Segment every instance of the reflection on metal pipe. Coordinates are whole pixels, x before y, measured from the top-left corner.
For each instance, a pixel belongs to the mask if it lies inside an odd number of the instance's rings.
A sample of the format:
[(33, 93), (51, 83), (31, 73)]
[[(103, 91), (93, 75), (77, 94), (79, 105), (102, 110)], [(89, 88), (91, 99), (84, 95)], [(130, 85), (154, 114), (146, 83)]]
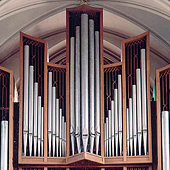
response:
[(74, 139), (75, 127), (74, 122), (75, 124), (74, 109), (74, 54), (75, 56), (74, 48), (75, 50), (74, 43), (74, 37), (71, 37), (70, 42), (70, 50), (71, 48), (70, 57), (70, 131), (71, 141), (72, 151), (72, 155), (74, 155)]
[(32, 149), (33, 133), (33, 93), (34, 79), (33, 81), (34, 77), (33, 79), (34, 74), (34, 70), (33, 66), (30, 66), (29, 69), (29, 152), (31, 157), (32, 155)]
[(62, 156), (64, 156), (64, 116), (62, 116), (62, 123), (61, 121), (62, 125), (62, 131), (61, 129), (62, 133)]
[(108, 120), (109, 126), (108, 124), (109, 129), (108, 127), (109, 133), (109, 148), (108, 146), (109, 150), (109, 156), (111, 156), (111, 145), (112, 133), (111, 131), (112, 127), (111, 129), (112, 124), (111, 123), (112, 119), (111, 114), (111, 110), (108, 110)]
[(108, 157), (108, 129), (109, 131), (108, 126), (108, 117), (106, 117), (106, 157)]
[(134, 146), (134, 154), (136, 157), (137, 153), (137, 126), (136, 111), (136, 85), (132, 85), (132, 98), (133, 112), (133, 132)]
[(75, 64), (76, 64), (75, 71), (76, 75), (75, 73), (75, 112), (76, 118), (75, 116), (76, 121), (75, 136), (77, 141), (78, 153), (81, 153), (80, 140), (80, 26), (77, 26), (76, 29), (76, 52), (75, 61), (76, 59)]
[(132, 98), (129, 98), (129, 129), (130, 143), (130, 151), (132, 157), (133, 151), (133, 119), (132, 104)]
[(52, 87), (52, 138), (53, 152), (53, 158), (55, 155), (55, 146), (56, 142), (55, 144), (56, 132), (56, 117), (55, 119), (56, 113), (56, 87)]
[(52, 72), (49, 72), (48, 75), (48, 144), (49, 156), (51, 156), (51, 147), (52, 133), (51, 121), (52, 113), (52, 109), (51, 105), (52, 101)]
[(1, 170), (7, 170), (8, 168), (8, 121), (1, 121)]
[(64, 144), (65, 150), (64, 148), (65, 151), (64, 156), (66, 156), (66, 122), (64, 122), (64, 135), (65, 133), (64, 140), (65, 143)]
[(122, 154), (122, 80), (121, 75), (118, 75), (118, 101), (119, 105), (118, 103), (119, 118), (119, 139), (120, 153), (120, 157)]
[(94, 108), (95, 105), (94, 100), (95, 102), (94, 97), (94, 79), (95, 81), (94, 74), (95, 76), (94, 71), (94, 20), (90, 19), (89, 22), (89, 37), (90, 55), (89, 59), (90, 71), (89, 70), (90, 74), (90, 103), (89, 101), (90, 107), (90, 152), (93, 153), (94, 140), (95, 136), (94, 121), (94, 113), (95, 109)]
[(24, 118), (23, 125), (24, 125), (23, 130), (24, 150), (24, 156), (26, 156), (27, 143), (28, 133), (28, 101), (29, 103), (28, 99), (28, 95), (29, 87), (28, 88), (29, 82), (29, 47), (30, 46), (26, 45), (24, 47), (24, 71), (23, 69), (24, 73), (24, 104), (23, 102), (24, 106), (24, 111), (23, 109), (24, 114)]
[(145, 49), (141, 49), (141, 73), (142, 89), (141, 87), (142, 91), (142, 116), (143, 120), (142, 118), (143, 122), (143, 135), (144, 151), (145, 155), (147, 155), (147, 99), (146, 94), (147, 90), (146, 85), (146, 66), (145, 61), (146, 63), (145, 58)]
[(129, 109), (127, 107), (127, 155), (129, 156), (130, 151), (129, 150), (129, 144), (130, 146), (129, 141), (130, 138), (129, 133)]
[(34, 83), (34, 156), (36, 156), (37, 150), (37, 131), (38, 127), (37, 124), (38, 110), (38, 83), (36, 83), (38, 82)]
[(42, 115), (41, 110), (41, 96), (38, 96), (38, 156), (40, 156), (40, 152), (41, 148), (40, 146), (41, 142), (41, 128), (42, 130), (41, 123), (41, 113)]
[(114, 102), (115, 106), (114, 104), (115, 113), (114, 111), (115, 115), (115, 136), (116, 150), (116, 156), (118, 156), (118, 106), (117, 108), (118, 104), (117, 93), (117, 89), (114, 89)]
[(58, 158), (59, 154), (59, 139), (60, 129), (59, 131), (60, 127), (60, 120), (59, 105), (59, 99), (56, 99), (56, 155)]
[(141, 113), (142, 115), (141, 110), (141, 78), (140, 69), (136, 69), (136, 80), (137, 96), (137, 111), (138, 127), (138, 145), (139, 155), (141, 155), (141, 151), (142, 137), (142, 117)]
[(44, 107), (42, 107), (41, 110), (41, 156), (43, 156), (44, 152), (43, 153), (44, 149)]
[(99, 31), (95, 31), (95, 77), (96, 75), (95, 80), (95, 91), (96, 89), (95, 94), (95, 113), (96, 121), (95, 119), (96, 125), (96, 154), (98, 154), (99, 145), (100, 131), (100, 54), (99, 56), (100, 52), (99, 47), (100, 46), (99, 41)]
[(87, 151), (88, 137), (89, 134), (88, 129), (89, 129), (88, 126), (89, 121), (88, 118), (88, 82), (88, 15), (84, 13), (84, 14), (81, 15), (81, 76), (82, 74), (81, 81), (81, 99), (82, 117), (82, 137), (84, 150), (85, 152)]
[(114, 102), (112, 99), (111, 104), (111, 110), (112, 116), (111, 114), (112, 122), (112, 154), (114, 157), (114, 144), (115, 146), (114, 142), (115, 134), (114, 135), (115, 130), (114, 125), (115, 127), (115, 120), (114, 107)]
[(169, 156), (170, 152), (169, 148), (170, 150), (169, 143), (169, 111), (162, 111), (162, 159), (163, 169), (161, 170), (169, 170), (170, 168), (170, 158)]
[(59, 152), (61, 158), (62, 155), (62, 109), (60, 109), (60, 127), (59, 140)]

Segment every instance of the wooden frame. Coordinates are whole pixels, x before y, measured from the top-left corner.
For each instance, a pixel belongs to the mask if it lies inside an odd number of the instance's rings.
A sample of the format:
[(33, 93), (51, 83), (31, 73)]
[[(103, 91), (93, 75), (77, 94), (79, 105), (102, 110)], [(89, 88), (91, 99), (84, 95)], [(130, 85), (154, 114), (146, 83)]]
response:
[(13, 170), (13, 127), (14, 129), (13, 121), (14, 115), (13, 117), (14, 108), (13, 99), (14, 87), (13, 83), (14, 83), (13, 71), (10, 70), (1, 66), (0, 65), (0, 70), (1, 70), (9, 74), (10, 76), (10, 78), (9, 83), (10, 81), (9, 89), (10, 87), (9, 92), (9, 152), (8, 150), (9, 156), (9, 164), (8, 162), (9, 166), (9, 170)]
[[(148, 155), (144, 156), (127, 156), (126, 153), (126, 140), (123, 141), (124, 159), (124, 161), (131, 163), (152, 163), (152, 139), (151, 120), (151, 116), (150, 97), (150, 72), (149, 65), (150, 67), (149, 60), (149, 42), (150, 44), (149, 35), (149, 31), (146, 32), (138, 36), (125, 40), (122, 41), (122, 51), (123, 59), (122, 57), (123, 71), (123, 109), (123, 117), (124, 115), (123, 121), (126, 122), (126, 67), (125, 69), (126, 65), (125, 64), (126, 60), (125, 45), (128, 43), (137, 41), (145, 37), (146, 37), (146, 66), (147, 78), (146, 76), (147, 84), (147, 105), (148, 123)], [(125, 122), (123, 125), (123, 130), (125, 133), (123, 134), (126, 134), (126, 124)], [(126, 139), (126, 135), (124, 136)]]
[(161, 138), (162, 134), (161, 129), (162, 129), (161, 122), (162, 118), (161, 120), (161, 100), (160, 85), (160, 73), (162, 73), (162, 72), (170, 70), (170, 65), (168, 65), (164, 67), (156, 70), (156, 94), (157, 98), (156, 103), (156, 110), (157, 114), (156, 112), (157, 118), (157, 169), (160, 170), (162, 169), (162, 143)]

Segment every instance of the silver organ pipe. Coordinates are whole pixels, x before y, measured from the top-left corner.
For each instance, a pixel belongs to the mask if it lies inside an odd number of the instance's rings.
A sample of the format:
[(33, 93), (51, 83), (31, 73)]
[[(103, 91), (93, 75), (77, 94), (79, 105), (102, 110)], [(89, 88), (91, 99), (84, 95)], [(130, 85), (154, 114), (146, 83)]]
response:
[(133, 112), (132, 107), (133, 109), (132, 104), (132, 98), (129, 98), (129, 134), (130, 140), (129, 138), (130, 142), (130, 151), (132, 157), (133, 154)]
[(43, 156), (44, 152), (44, 107), (42, 107), (41, 110), (41, 156)]
[(119, 118), (119, 141), (120, 153), (120, 157), (122, 154), (122, 76), (120, 75), (118, 75), (118, 104)]
[(59, 118), (60, 122), (60, 126), (59, 139), (59, 154), (61, 158), (62, 154), (62, 109), (60, 109), (60, 114), (59, 112), (60, 116)]
[(64, 129), (64, 116), (62, 116), (62, 156), (64, 156), (64, 151), (65, 153), (64, 148), (64, 134), (65, 136)]
[(106, 123), (104, 123), (104, 144), (105, 148), (104, 146), (105, 150), (105, 156), (107, 156), (107, 149), (106, 142), (107, 134), (107, 130)]
[(128, 140), (130, 140), (129, 129), (129, 111), (128, 107), (126, 111), (127, 113), (127, 153), (128, 157), (130, 154), (130, 150), (129, 149), (130, 145), (130, 141)]
[(1, 170), (8, 170), (8, 121), (3, 121), (5, 120), (1, 121), (1, 155), (0, 159), (1, 157), (1, 161), (0, 163), (1, 163), (0, 167), (1, 165)]
[(108, 148), (109, 150), (108, 143), (108, 133), (109, 129), (108, 124), (108, 117), (106, 117), (106, 157), (108, 157)]
[(83, 147), (85, 152), (87, 151), (88, 139), (89, 134), (88, 125), (88, 102), (89, 104), (88, 99), (88, 15), (84, 13), (84, 14), (81, 15), (81, 98), (82, 120), (83, 118), (82, 125), (82, 133)]
[(112, 143), (111, 139), (112, 137), (112, 133), (111, 129), (112, 131), (111, 125), (112, 127), (111, 120), (112, 122), (111, 111), (110, 109), (108, 112), (108, 127), (109, 133), (108, 131), (109, 135), (109, 139), (108, 137), (109, 143), (108, 141), (109, 145), (109, 148), (108, 146), (109, 152), (109, 156), (111, 156), (111, 150), (112, 152), (111, 146), (111, 141)]
[(95, 81), (95, 105), (96, 121), (95, 119), (96, 123), (96, 154), (98, 154), (99, 145), (100, 131), (100, 57), (99, 53), (100, 55), (99, 44), (99, 31), (95, 31), (95, 76), (96, 74)]
[(59, 128), (60, 130), (60, 120), (59, 105), (59, 99), (56, 99), (56, 155), (58, 158), (59, 154), (59, 133), (60, 135), (59, 131), (60, 132)]
[(56, 150), (55, 146), (56, 142), (55, 143), (56, 133), (56, 117), (55, 119), (56, 113), (56, 87), (52, 87), (52, 138), (53, 152), (53, 158), (55, 155), (55, 150)]
[(133, 112), (133, 133), (134, 147), (134, 154), (136, 157), (137, 153), (137, 125), (136, 110), (136, 85), (132, 85), (132, 98)]
[(93, 153), (94, 140), (95, 136), (94, 121), (95, 111), (94, 107), (95, 109), (94, 96), (95, 98), (94, 93), (94, 74), (95, 76), (94, 69), (95, 71), (94, 66), (94, 20), (90, 19), (89, 22), (89, 37), (90, 55), (89, 59), (90, 75), (90, 103), (89, 101), (90, 107), (90, 152)]
[(112, 99), (111, 104), (111, 112), (112, 116), (111, 114), (112, 122), (112, 156), (114, 156), (114, 148), (115, 144), (114, 140), (115, 136), (115, 116), (114, 112), (115, 114), (114, 109), (114, 102)]
[(138, 127), (138, 145), (139, 155), (141, 155), (141, 151), (142, 139), (142, 120), (141, 105), (141, 75), (140, 71), (141, 71), (140, 69), (136, 69), (136, 80), (137, 96), (137, 111)]
[(117, 89), (114, 89), (114, 105), (115, 113), (114, 111), (115, 115), (115, 137), (116, 151), (116, 156), (118, 156), (118, 102), (117, 93)]
[(30, 46), (26, 45), (24, 47), (24, 111), (23, 109), (24, 115), (24, 122), (23, 120), (24, 124), (23, 131), (24, 149), (24, 156), (26, 156), (27, 145), (28, 131), (28, 108), (29, 110), (28, 106), (29, 100), (28, 102), (29, 98), (28, 100), (29, 83), (29, 47)]
[(34, 77), (34, 72), (33, 68), (34, 70), (33, 66), (30, 66), (29, 69), (29, 153), (31, 157), (32, 155), (32, 149), (33, 133), (33, 101), (34, 103), (33, 98), (33, 92), (34, 80), (33, 75)]
[(64, 155), (65, 157), (66, 155), (66, 122), (64, 122), (64, 152), (65, 150)]
[(38, 156), (40, 156), (41, 146), (41, 131), (42, 127), (41, 122), (41, 113), (42, 115), (41, 110), (42, 112), (41, 103), (41, 96), (38, 96)]
[(74, 37), (71, 37), (70, 42), (70, 50), (71, 48), (70, 53), (70, 133), (71, 137), (72, 151), (72, 155), (74, 155), (74, 141), (75, 125), (74, 109), (74, 58), (75, 52), (74, 52), (75, 47), (74, 43), (75, 39)]
[(37, 150), (37, 146), (38, 138), (37, 133), (38, 135), (37, 131), (38, 129), (37, 122), (38, 118), (37, 120), (38, 114), (38, 83), (34, 83), (34, 156), (36, 156)]
[(143, 136), (144, 150), (145, 156), (147, 153), (147, 101), (146, 90), (147, 92), (146, 83), (146, 66), (145, 62), (146, 64), (145, 53), (145, 49), (141, 49), (141, 80), (142, 84), (140, 85), (142, 85), (141, 90), (142, 88), (142, 113), (143, 129)]
[(75, 76), (75, 115), (76, 115), (75, 117), (76, 121), (75, 136), (77, 141), (78, 153), (81, 153), (80, 138), (80, 26), (77, 26), (76, 29), (76, 52), (75, 61), (76, 59), (75, 64), (76, 62), (75, 73), (76, 73)]
[(52, 99), (52, 72), (49, 72), (48, 75), (48, 146), (49, 156), (51, 156), (51, 147), (52, 133), (51, 119), (52, 113), (52, 105), (51, 107)]
[(169, 111), (162, 111), (162, 170), (169, 170), (170, 168), (170, 152), (169, 148), (170, 150), (169, 141)]

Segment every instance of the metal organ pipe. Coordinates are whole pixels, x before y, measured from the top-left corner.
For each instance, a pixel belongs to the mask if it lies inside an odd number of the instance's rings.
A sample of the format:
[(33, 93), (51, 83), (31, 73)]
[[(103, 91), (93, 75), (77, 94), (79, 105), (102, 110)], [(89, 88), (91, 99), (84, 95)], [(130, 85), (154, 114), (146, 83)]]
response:
[(82, 125), (82, 133), (83, 147), (85, 152), (87, 151), (88, 137), (89, 133), (88, 126), (88, 90), (88, 15), (86, 14), (82, 14), (81, 17), (81, 98), (82, 120), (83, 118)]
[(40, 148), (41, 142), (41, 128), (42, 130), (41, 123), (41, 113), (42, 115), (41, 110), (42, 112), (41, 107), (41, 96), (38, 96), (38, 156), (40, 156), (40, 154), (41, 146)]
[(56, 155), (58, 158), (59, 154), (59, 139), (60, 129), (59, 131), (60, 127), (60, 120), (59, 105), (59, 99), (56, 99)]
[(44, 107), (42, 107), (41, 110), (41, 156), (43, 156), (44, 152), (43, 153), (44, 149), (44, 142), (43, 144), (44, 140)]
[(147, 101), (146, 90), (147, 92), (146, 83), (146, 66), (145, 62), (146, 64), (145, 57), (145, 49), (141, 49), (141, 73), (142, 89), (141, 87), (142, 91), (142, 113), (143, 129), (143, 136), (144, 150), (145, 156), (147, 153)]
[(109, 129), (108, 124), (108, 117), (106, 117), (106, 157), (108, 157), (108, 148), (109, 150), (108, 145), (108, 133)]
[[(74, 57), (75, 53), (74, 51), (75, 47), (74, 44), (75, 38), (73, 37), (71, 37), (70, 42), (70, 50), (71, 48), (70, 53), (70, 134), (71, 138), (72, 150), (72, 155), (74, 155), (74, 141), (75, 125), (74, 109)], [(61, 124), (61, 121), (60, 122)]]
[(59, 140), (59, 152), (61, 158), (62, 155), (62, 109), (60, 109), (60, 127)]
[(100, 129), (100, 58), (99, 41), (99, 31), (95, 31), (95, 76), (96, 74), (95, 81), (95, 107), (96, 127), (96, 154), (98, 154), (99, 145)]
[(114, 112), (115, 114), (114, 109), (114, 102), (112, 99), (111, 104), (111, 112), (112, 116), (111, 114), (112, 122), (112, 154), (114, 157), (114, 144), (115, 146), (114, 142), (115, 143), (114, 141), (115, 135), (114, 131), (115, 133), (115, 116)]
[(170, 152), (169, 139), (169, 111), (162, 111), (162, 158), (163, 170), (169, 170), (170, 168), (170, 154), (169, 156)]
[(132, 157), (133, 151), (133, 118), (132, 103), (132, 98), (129, 98), (129, 130), (130, 144), (130, 151)]
[(49, 72), (48, 75), (48, 142), (49, 156), (51, 156), (51, 147), (52, 133), (51, 119), (52, 115), (52, 105), (51, 107), (52, 99), (52, 72)]
[(76, 121), (75, 136), (77, 141), (78, 153), (81, 153), (80, 140), (80, 26), (77, 26), (76, 29), (76, 42), (75, 46), (76, 46), (75, 65), (76, 63), (75, 72), (75, 115)]
[(56, 132), (56, 117), (55, 119), (56, 113), (56, 87), (52, 87), (52, 138), (53, 152), (53, 158), (55, 155), (55, 146), (56, 142), (55, 144)]
[(109, 150), (109, 156), (111, 156), (111, 138), (112, 134), (111, 129), (112, 124), (111, 123), (112, 120), (111, 115), (111, 110), (109, 110), (108, 113), (108, 122), (109, 126), (108, 124), (109, 130), (109, 148), (108, 146)]
[(32, 149), (33, 133), (33, 101), (34, 103), (33, 98), (33, 92), (34, 80), (33, 75), (34, 77), (34, 70), (33, 66), (30, 66), (29, 69), (29, 152), (31, 157), (32, 155)]
[(64, 116), (62, 116), (62, 131), (61, 129), (62, 133), (62, 156), (64, 156)]
[(141, 155), (141, 151), (142, 139), (142, 119), (141, 104), (141, 76), (140, 69), (136, 69), (136, 80), (137, 96), (137, 111), (138, 127), (138, 143), (139, 155)]
[(94, 20), (90, 19), (89, 22), (89, 38), (90, 54), (89, 61), (90, 59), (89, 63), (90, 67), (89, 65), (90, 71), (89, 69), (90, 73), (90, 100), (89, 105), (90, 103), (90, 152), (93, 153), (94, 140), (95, 136), (94, 122), (94, 118), (95, 114), (94, 115), (95, 109), (94, 110), (95, 106), (95, 105), (94, 101), (95, 103), (94, 94), (94, 74), (95, 76), (94, 71)]
[(137, 125), (136, 121), (137, 123), (136, 112), (136, 85), (132, 85), (132, 98), (133, 112), (133, 133), (134, 147), (134, 154), (136, 157), (137, 153)]
[(130, 144), (129, 141), (130, 143), (129, 138), (130, 140), (129, 129), (129, 109), (127, 107), (127, 154), (129, 157), (130, 153), (129, 155), (130, 151), (129, 148)]
[(28, 131), (28, 103), (29, 103), (28, 99), (29, 83), (29, 47), (30, 46), (26, 45), (24, 47), (24, 111), (23, 109), (24, 115), (24, 122), (23, 120), (24, 124), (23, 131), (24, 147), (24, 156), (26, 156), (27, 145)]
[(38, 82), (34, 83), (34, 156), (36, 156), (37, 150), (37, 140), (38, 138), (37, 133), (38, 125), (37, 127), (37, 122), (38, 118), (37, 120), (38, 114), (38, 83), (36, 83)]
[(122, 154), (122, 76), (120, 75), (118, 75), (118, 104), (119, 118), (119, 139), (120, 153), (120, 157)]
[(1, 160), (1, 170), (8, 170), (8, 121), (3, 121), (5, 120), (1, 121), (1, 158), (0, 156)]

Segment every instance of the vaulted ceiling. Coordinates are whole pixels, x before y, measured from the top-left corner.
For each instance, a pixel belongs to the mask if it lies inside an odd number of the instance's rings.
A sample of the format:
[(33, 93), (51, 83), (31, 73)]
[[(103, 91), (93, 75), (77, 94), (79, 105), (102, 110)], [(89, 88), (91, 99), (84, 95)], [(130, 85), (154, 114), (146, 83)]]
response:
[[(116, 62), (120, 60), (121, 54), (121, 41), (124, 39), (135, 36), (149, 30), (150, 32), (150, 58), (151, 82), (152, 86), (155, 78), (155, 70), (170, 63), (170, 2), (166, 0), (105, 0), (89, 0), (88, 2), (90, 6), (103, 8), (104, 12), (103, 22), (104, 30), (104, 55)], [(49, 52), (52, 63), (56, 61), (57, 57), (65, 56), (66, 48), (66, 8), (74, 7), (80, 5), (80, 0), (31, 0), (27, 1), (19, 0), (1, 0), (0, 3), (0, 65), (13, 70), (17, 87), (19, 84), (19, 66), (20, 62), (19, 49), (19, 41), (20, 31), (21, 31), (30, 35), (44, 39), (48, 41)]]

